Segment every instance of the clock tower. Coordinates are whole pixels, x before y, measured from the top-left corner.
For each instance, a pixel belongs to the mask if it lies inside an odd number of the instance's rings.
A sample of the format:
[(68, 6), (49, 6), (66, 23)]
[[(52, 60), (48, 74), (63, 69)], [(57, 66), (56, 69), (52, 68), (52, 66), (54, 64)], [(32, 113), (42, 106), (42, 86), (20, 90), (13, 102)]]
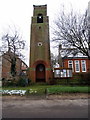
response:
[(49, 31), (49, 17), (47, 15), (47, 5), (33, 5), (34, 10), (33, 11), (33, 16), (31, 22), (31, 28), (30, 45), (30, 58), (29, 73), (29, 77), (31, 81), (32, 79), (32, 82), (46, 82), (48, 83), (50, 78), (52, 78), (52, 71), (50, 57), (50, 48)]

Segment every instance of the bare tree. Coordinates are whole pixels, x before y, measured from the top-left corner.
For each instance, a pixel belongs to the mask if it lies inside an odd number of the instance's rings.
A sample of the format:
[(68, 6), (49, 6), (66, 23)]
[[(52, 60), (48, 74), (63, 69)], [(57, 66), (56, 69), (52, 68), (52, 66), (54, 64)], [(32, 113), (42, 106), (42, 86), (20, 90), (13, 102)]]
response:
[(22, 48), (23, 50), (25, 46), (25, 42), (22, 38), (22, 37), (16, 29), (14, 30), (16, 31), (11, 31), (11, 28), (6, 34), (2, 35), (2, 39), (1, 37), (2, 43), (2, 47), (0, 48), (0, 52), (1, 52), (3, 56), (4, 54), (4, 58), (8, 60), (11, 64), (11, 74), (14, 78), (16, 74), (16, 66), (17, 58), (24, 57), (22, 53), (21, 52)]
[(62, 49), (63, 52), (64, 50), (67, 55), (73, 54), (76, 55), (77, 53), (81, 53), (86, 56), (90, 59), (90, 27), (88, 23), (90, 23), (89, 19), (88, 21), (87, 10), (84, 15), (80, 14), (75, 14), (72, 9), (71, 12), (67, 14), (63, 9), (62, 13), (60, 13), (55, 21), (54, 20), (55, 25), (53, 31), (53, 36), (54, 34), (53, 40), (54, 42), (58, 42), (59, 44), (63, 44), (61, 45), (66, 49)]
[(53, 55), (55, 54), (51, 53), (51, 64), (52, 68), (54, 68), (58, 65), (56, 64), (59, 64), (59, 60), (58, 55)]
[(54, 68), (56, 64), (56, 58), (54, 54), (52, 52), (51, 54), (51, 64), (52, 68)]

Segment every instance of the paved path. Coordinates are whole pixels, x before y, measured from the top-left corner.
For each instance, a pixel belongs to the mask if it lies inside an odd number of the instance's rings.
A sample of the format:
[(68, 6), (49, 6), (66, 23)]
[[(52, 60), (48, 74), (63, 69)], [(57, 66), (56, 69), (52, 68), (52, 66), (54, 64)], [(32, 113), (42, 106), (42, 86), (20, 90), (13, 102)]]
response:
[(67, 100), (69, 99), (64, 100), (60, 100), (56, 99), (50, 100), (43, 99), (39, 100), (21, 99), (12, 99), (8, 98), (8, 99), (3, 100), (2, 104), (3, 102), (2, 112), (3, 118), (88, 118), (88, 99), (81, 99)]

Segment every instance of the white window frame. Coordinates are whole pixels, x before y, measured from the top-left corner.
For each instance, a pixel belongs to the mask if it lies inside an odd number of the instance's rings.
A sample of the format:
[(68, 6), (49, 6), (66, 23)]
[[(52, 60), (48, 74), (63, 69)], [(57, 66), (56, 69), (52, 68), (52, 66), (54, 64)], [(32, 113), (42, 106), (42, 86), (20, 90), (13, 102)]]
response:
[[(87, 60), (81, 60), (81, 64), (82, 72), (86, 72), (86, 61)], [(83, 61), (84, 61), (85, 69), (85, 71), (83, 71)]]
[(60, 70), (55, 70), (54, 73), (55, 78), (56, 77), (60, 77)]
[[(72, 66), (72, 68), (71, 66), (72, 70), (74, 73), (73, 65), (73, 61), (71, 60), (68, 61), (68, 67), (69, 69), (70, 67), (69, 65), (71, 64)], [(70, 64), (69, 62), (71, 61), (71, 62)]]
[[(75, 68), (75, 72), (81, 72), (80, 71), (80, 61), (78, 60), (73, 61), (75, 62)], [(78, 62), (78, 67), (79, 70), (77, 71), (76, 69), (76, 65), (77, 63), (76, 62)]]
[(67, 77), (67, 70), (65, 69), (63, 69), (63, 76), (66, 77)]
[(67, 77), (72, 77), (72, 70), (67, 70)]
[(22, 67), (24, 67), (24, 63), (22, 61)]

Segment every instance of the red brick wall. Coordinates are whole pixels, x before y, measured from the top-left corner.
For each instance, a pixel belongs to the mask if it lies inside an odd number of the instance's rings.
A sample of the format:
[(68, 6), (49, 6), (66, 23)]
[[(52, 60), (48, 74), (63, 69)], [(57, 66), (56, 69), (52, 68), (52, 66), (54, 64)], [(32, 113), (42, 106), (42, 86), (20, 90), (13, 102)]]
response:
[(11, 65), (9, 61), (4, 58), (2, 58), (2, 78), (8, 78), (10, 75), (10, 67)]
[[(3, 57), (2, 60), (2, 78), (9, 78), (10, 76), (11, 67), (11, 63), (6, 59)], [(21, 70), (21, 60), (19, 59), (17, 59), (16, 64), (16, 68), (17, 74), (19, 74)]]
[(71, 60), (73, 61), (74, 74), (75, 72), (76, 74), (75, 69), (75, 61), (74, 63), (75, 60), (79, 60), (80, 66), (80, 72), (82, 72), (81, 64), (81, 60), (86, 60), (86, 71), (89, 72), (90, 70), (90, 60), (88, 59), (84, 59), (86, 58), (80, 59), (81, 58), (77, 59), (65, 59), (63, 60), (64, 64), (64, 67), (67, 68), (68, 68), (68, 61)]

